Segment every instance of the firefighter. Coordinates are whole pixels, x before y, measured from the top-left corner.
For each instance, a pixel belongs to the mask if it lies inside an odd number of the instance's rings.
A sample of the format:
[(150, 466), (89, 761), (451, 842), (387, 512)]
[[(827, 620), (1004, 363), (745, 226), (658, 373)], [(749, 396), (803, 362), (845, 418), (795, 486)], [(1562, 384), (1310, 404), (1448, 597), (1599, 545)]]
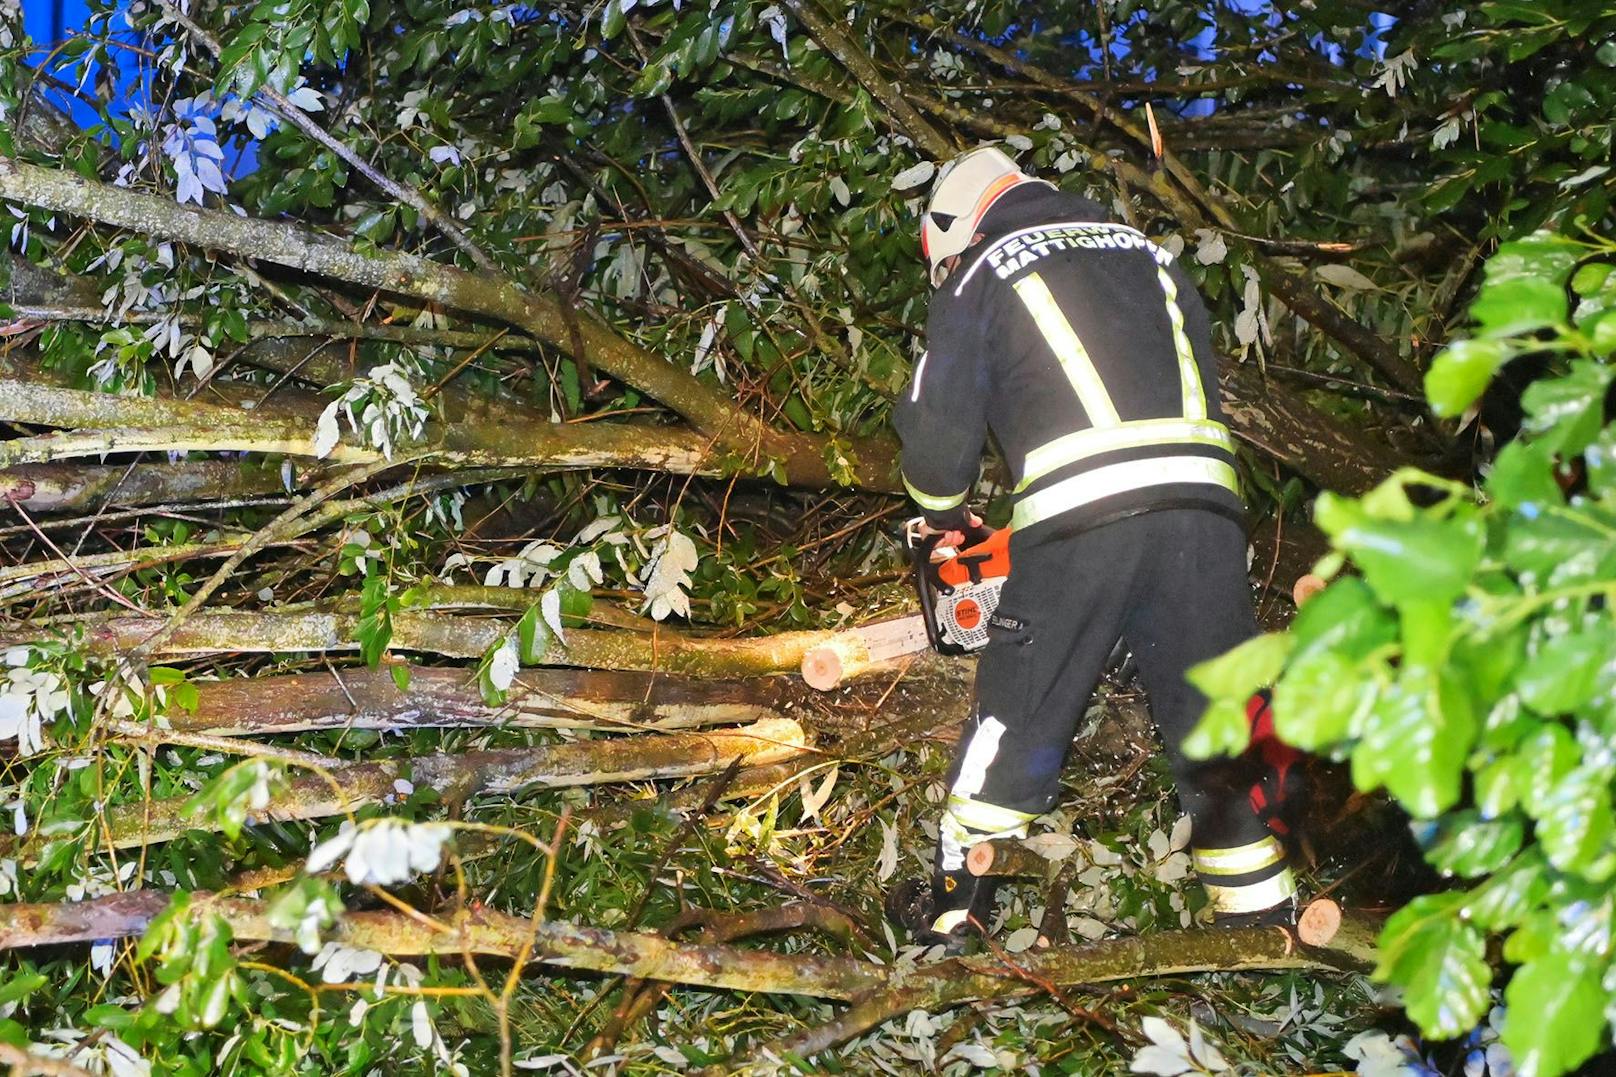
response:
[(895, 412), (905, 487), (923, 512), (926, 528), (954, 544), (980, 522), (966, 506), (988, 433), (994, 435), (1013, 482), (1011, 568), (980, 659), (973, 712), (952, 763), (932, 883), (899, 885), (889, 897), (889, 913), (922, 940), (962, 949), (973, 918), (986, 928), (993, 910), (993, 883), (965, 871), (964, 854), (977, 841), (1026, 835), (1029, 822), (1052, 807), (1073, 733), (1119, 635), (1135, 655), (1184, 809), (1193, 819), (1192, 859), (1219, 924), (1287, 923), (1293, 916), (1295, 886), (1283, 848), (1248, 798), (1253, 776), (1244, 760), (1191, 761), (1180, 750), (1207, 702), (1184, 678), (1190, 666), (1228, 650), (1256, 633), (1247, 576), (1246, 539), (1231, 438), (1219, 405), (1208, 314), (1189, 277), (1171, 254), (1130, 226), (1110, 221), (1100, 205), (1027, 175), (997, 148), (979, 148), (952, 161), (939, 175), (923, 219), (921, 244), (932, 286), (925, 351)]

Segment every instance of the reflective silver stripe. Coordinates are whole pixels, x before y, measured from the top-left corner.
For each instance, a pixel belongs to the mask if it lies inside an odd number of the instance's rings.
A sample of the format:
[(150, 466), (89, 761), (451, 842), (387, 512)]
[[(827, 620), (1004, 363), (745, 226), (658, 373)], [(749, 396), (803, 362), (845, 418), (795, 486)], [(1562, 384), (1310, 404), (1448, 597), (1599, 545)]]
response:
[(1297, 890), (1294, 877), (1288, 868), (1267, 880), (1242, 886), (1224, 886), (1203, 883), (1214, 911), (1224, 913), (1241, 913), (1256, 912), (1271, 908), (1293, 896)]
[(923, 352), (921, 357), (914, 369), (912, 390), (910, 399), (912, 403), (918, 402), (920, 395), (925, 366), (929, 357), (929, 350)]
[(1213, 849), (1192, 848), (1192, 859), (1197, 872), (1203, 874), (1237, 875), (1259, 870), (1283, 859), (1284, 851), (1276, 838), (1271, 836), (1240, 847)]
[(1216, 485), (1238, 494), (1238, 479), (1233, 467), (1223, 461), (1205, 457), (1172, 456), (1143, 459), (1108, 465), (1063, 480), (1023, 498), (1015, 507), (1011, 524), (1012, 529), (1025, 528), (1059, 514), (1123, 492), (1154, 486), (1183, 483), (1204, 483)]
[(1198, 444), (1222, 448), (1233, 454), (1235, 445), (1228, 429), (1220, 422), (1204, 419), (1157, 418), (1123, 421), (1119, 426), (1079, 430), (1033, 449), (1026, 455), (1021, 482), (1016, 487), (1017, 493), (1040, 477), (1071, 463), (1108, 451), (1162, 444)]
[(1052, 350), (1083, 406), (1093, 427), (1118, 425), (1120, 420), (1103, 382), (1080, 339), (1039, 274), (1033, 273), (1014, 284), (1014, 289)]
[(906, 490), (914, 501), (923, 508), (933, 511), (945, 511), (963, 504), (966, 499), (968, 490), (950, 497), (938, 497), (926, 494), (914, 487), (905, 477), (902, 482)]
[(1185, 418), (1194, 420), (1203, 419), (1207, 416), (1207, 405), (1192, 347), (1186, 333), (1183, 313), (1177, 302), (1177, 288), (1166, 268), (1158, 264), (1157, 269), (1158, 279), (1165, 296), (1167, 312), (1171, 326), (1180, 373)]
[(961, 824), (976, 831), (987, 832), (993, 837), (1021, 836), (1036, 815), (1015, 810), (957, 795), (951, 795), (948, 801), (947, 815)]

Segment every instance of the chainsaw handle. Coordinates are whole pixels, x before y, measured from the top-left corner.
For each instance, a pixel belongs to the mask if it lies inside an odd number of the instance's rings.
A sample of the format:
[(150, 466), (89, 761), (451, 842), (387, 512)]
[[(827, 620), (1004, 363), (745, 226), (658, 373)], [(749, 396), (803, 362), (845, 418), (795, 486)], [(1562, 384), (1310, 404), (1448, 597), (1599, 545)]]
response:
[[(905, 544), (910, 551), (923, 550), (928, 561), (940, 544), (944, 532), (920, 533), (925, 523), (924, 517), (915, 517), (906, 521), (904, 527)], [(968, 524), (958, 529), (964, 538), (957, 553), (990, 540), (997, 533), (995, 528), (980, 522), (974, 525)]]

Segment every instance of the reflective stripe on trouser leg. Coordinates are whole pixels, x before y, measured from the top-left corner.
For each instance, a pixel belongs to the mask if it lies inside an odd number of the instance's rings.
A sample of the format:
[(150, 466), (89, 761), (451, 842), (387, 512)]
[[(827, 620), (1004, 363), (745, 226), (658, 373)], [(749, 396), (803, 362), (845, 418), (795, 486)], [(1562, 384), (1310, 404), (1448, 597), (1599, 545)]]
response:
[(1035, 814), (1017, 811), (955, 794), (951, 795), (939, 826), (939, 865), (945, 871), (958, 871), (964, 867), (965, 853), (978, 842), (1003, 838), (1024, 837)]
[[(971, 847), (980, 842), (1005, 838), (1024, 837), (1035, 815), (954, 794), (950, 798), (939, 827), (939, 866), (945, 874), (963, 871), (965, 856)], [(970, 914), (969, 902), (960, 907), (942, 909), (930, 924), (931, 930), (940, 934), (946, 934), (965, 924)]]
[(1215, 913), (1248, 913), (1272, 908), (1296, 894), (1294, 877), (1285, 863), (1285, 852), (1275, 837), (1269, 836), (1245, 845), (1229, 848), (1192, 848), (1192, 859)]

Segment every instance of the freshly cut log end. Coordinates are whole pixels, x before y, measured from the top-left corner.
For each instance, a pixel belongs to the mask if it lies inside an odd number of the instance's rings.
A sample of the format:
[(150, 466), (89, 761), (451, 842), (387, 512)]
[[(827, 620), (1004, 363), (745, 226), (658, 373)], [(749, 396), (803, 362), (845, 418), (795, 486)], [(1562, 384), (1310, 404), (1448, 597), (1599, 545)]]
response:
[(1015, 839), (996, 839), (978, 843), (968, 850), (965, 863), (967, 871), (974, 876), (986, 876), (1036, 878), (1047, 876), (1052, 862)]
[(992, 870), (995, 857), (994, 849), (991, 843), (984, 842), (972, 847), (968, 852), (966, 858), (966, 867), (972, 876), (984, 876), (989, 874)]
[(1298, 608), (1327, 586), (1326, 581), (1319, 576), (1309, 573), (1298, 578), (1293, 586), (1293, 598)]
[(1308, 903), (1297, 920), (1297, 937), (1303, 944), (1311, 946), (1324, 946), (1329, 944), (1339, 932), (1342, 922), (1342, 909), (1336, 902), (1327, 898), (1320, 898)]
[(844, 667), (841, 657), (836, 648), (829, 645), (824, 645), (812, 649), (805, 654), (801, 663), (801, 672), (804, 682), (817, 691), (828, 691), (837, 687), (843, 678)]

